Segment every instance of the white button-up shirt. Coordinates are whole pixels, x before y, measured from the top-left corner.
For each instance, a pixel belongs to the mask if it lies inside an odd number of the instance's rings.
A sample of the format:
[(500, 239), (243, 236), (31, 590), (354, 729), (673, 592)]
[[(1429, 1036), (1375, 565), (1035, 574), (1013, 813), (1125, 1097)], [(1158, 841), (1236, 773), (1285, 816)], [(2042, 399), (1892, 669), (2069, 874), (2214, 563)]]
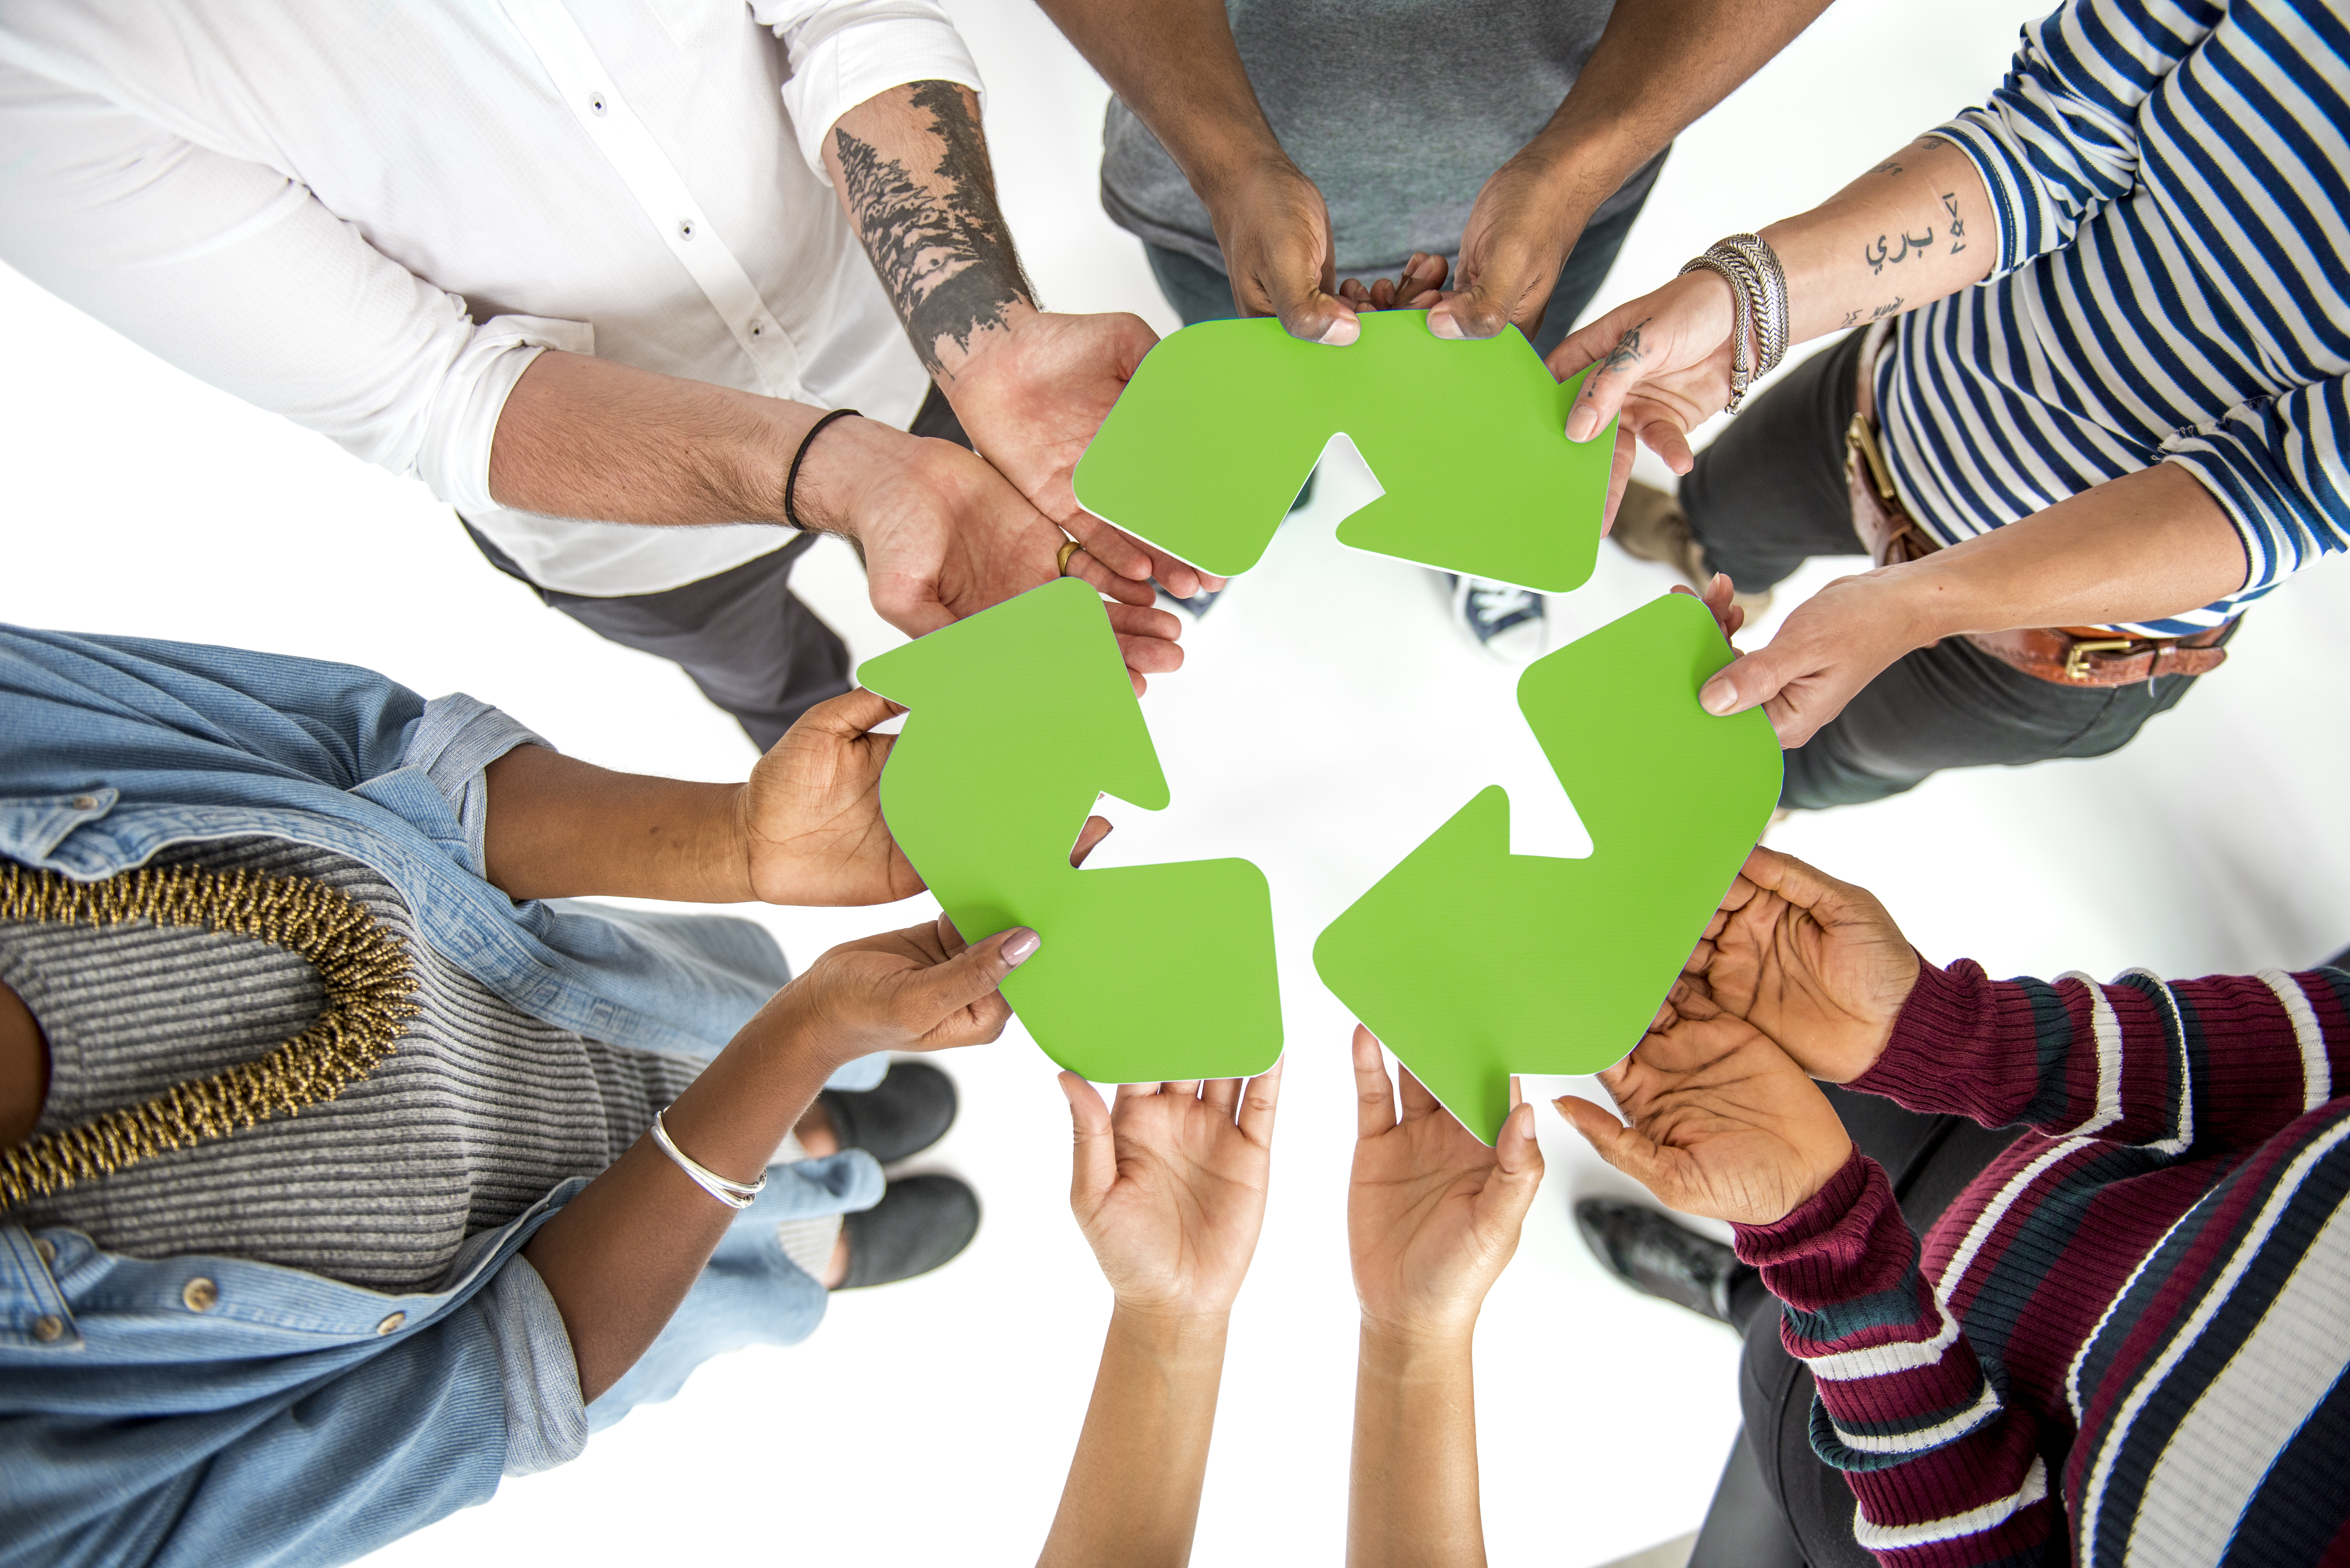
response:
[(700, 579), (781, 546), (789, 533), (768, 525), (637, 528), (500, 509), (487, 491), (491, 441), (505, 397), (535, 355), (550, 347), (906, 424), (927, 382), (823, 171), (821, 143), (839, 114), (888, 88), (927, 78), (980, 85), (970, 54), (942, 11), (927, 0), (426, 0), (362, 8), (286, 0), (24, 0), (0, 10), (0, 259), (175, 365), (432, 487), (544, 587), (596, 597), (655, 592)]

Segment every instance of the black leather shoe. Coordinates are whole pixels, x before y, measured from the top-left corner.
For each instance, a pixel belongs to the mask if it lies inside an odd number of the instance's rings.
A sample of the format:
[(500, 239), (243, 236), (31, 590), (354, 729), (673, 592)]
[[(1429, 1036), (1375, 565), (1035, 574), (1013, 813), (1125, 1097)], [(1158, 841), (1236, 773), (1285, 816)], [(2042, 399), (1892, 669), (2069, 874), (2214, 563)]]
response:
[(1612, 1272), (1644, 1293), (1669, 1301), (1733, 1327), (1730, 1289), (1740, 1265), (1731, 1249), (1680, 1226), (1658, 1209), (1613, 1199), (1593, 1198), (1576, 1202), (1574, 1214), (1586, 1241)]
[(883, 1082), (868, 1092), (821, 1090), (817, 1100), (826, 1108), (840, 1147), (862, 1148), (883, 1165), (905, 1158), (935, 1144), (949, 1129), (957, 1115), (958, 1098), (952, 1080), (940, 1069), (922, 1062), (894, 1062)]
[(850, 1248), (847, 1271), (839, 1289), (853, 1289), (889, 1283), (926, 1272), (949, 1262), (970, 1244), (979, 1226), (980, 1206), (974, 1191), (961, 1179), (946, 1175), (924, 1174), (889, 1182), (880, 1201), (873, 1209), (843, 1216), (843, 1231)]

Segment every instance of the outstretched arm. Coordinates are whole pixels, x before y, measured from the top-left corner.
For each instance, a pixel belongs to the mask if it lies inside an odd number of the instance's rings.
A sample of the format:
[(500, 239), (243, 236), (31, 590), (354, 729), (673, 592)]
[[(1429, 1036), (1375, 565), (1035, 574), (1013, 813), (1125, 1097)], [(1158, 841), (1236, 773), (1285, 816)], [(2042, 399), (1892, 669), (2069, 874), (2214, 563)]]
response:
[(1204, 581), (1191, 567), (1127, 535), (1081, 510), (1071, 489), (1075, 464), (1157, 336), (1137, 317), (1124, 313), (1080, 316), (1041, 314), (999, 203), (975, 92), (960, 83), (931, 79), (894, 88), (859, 104), (838, 118), (824, 145), (827, 171), (917, 352), (979, 450), (1035, 508), (1084, 545), (1088, 581), (1131, 604), (1151, 603), (1146, 584), (1154, 576), (1174, 594), (1189, 597)]
[(1446, 1112), (1407, 1069), (1399, 1069), (1400, 1107), (1377, 1039), (1358, 1025), (1352, 1040), (1359, 1125), (1348, 1206), (1349, 1240), (1361, 1315), (1347, 1549), (1349, 1568), (1482, 1568), (1485, 1559), (1479, 1500), (1471, 1350), (1475, 1321), (1490, 1288), (1512, 1256), (1544, 1170), (1530, 1106), (1516, 1105), (1490, 1149)]
[(1674, 137), (1769, 61), (1826, 8), (1826, 0), (1628, 0), (1614, 6), (1602, 36), (1555, 113), (1539, 134), (1488, 180), (1472, 208), (1461, 238), (1455, 294), (1433, 306), (1428, 325), (1438, 336), (1484, 337), (1515, 323), (1530, 337), (1540, 329), (1557, 275), (1594, 212), (1669, 144)]
[(1190, 1557), (1215, 1411), (1231, 1306), (1244, 1276), (1261, 1227), (1280, 1075), (1279, 1063), (1256, 1079), (1121, 1085), (1112, 1109), (1076, 1074), (1060, 1075), (1076, 1134), (1070, 1204), (1114, 1291), (1115, 1303), (1090, 1406), (1052, 1532), (1038, 1560), (1043, 1568), (1180, 1568)]

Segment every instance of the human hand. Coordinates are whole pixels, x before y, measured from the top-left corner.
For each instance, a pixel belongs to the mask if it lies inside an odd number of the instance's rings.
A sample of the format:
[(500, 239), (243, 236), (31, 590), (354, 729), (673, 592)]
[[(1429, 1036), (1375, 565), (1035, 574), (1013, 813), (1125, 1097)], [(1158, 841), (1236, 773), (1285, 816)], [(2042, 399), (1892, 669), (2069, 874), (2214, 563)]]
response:
[(1681, 584), (1675, 584), (1669, 591), (1699, 597), (1712, 614), (1726, 640), (1732, 639), (1744, 623), (1745, 608), (1733, 603), (1735, 587), (1726, 574), (1716, 573), (1702, 593)]
[(769, 1000), (761, 1016), (773, 1015), (795, 1038), (814, 1041), (838, 1064), (879, 1052), (931, 1050), (991, 1042), (999, 1036), (1011, 1012), (998, 988), (1003, 978), (1037, 951), (1042, 940), (1033, 929), (1017, 927), (967, 945), (943, 913), (932, 921), (844, 943), (828, 950)]
[[(852, 537), (863, 554), (873, 607), (899, 630), (919, 637), (1055, 578), (1065, 535), (983, 459), (949, 441), (915, 437), (868, 419), (848, 419), (825, 430), (809, 449), (796, 493), (796, 508), (815, 527)], [(1181, 664), (1179, 618), (1155, 607), (1149, 585), (1114, 573), (1082, 550), (1071, 557), (1070, 569), (1116, 602), (1106, 607), (1139, 696), (1149, 674), (1172, 670)]]
[(1895, 566), (1837, 579), (1795, 607), (1766, 647), (1743, 655), (1709, 679), (1699, 691), (1700, 705), (1717, 717), (1762, 706), (1783, 748), (1803, 746), (1866, 686), (1903, 656), (1932, 639), (1924, 633), (1924, 618)]
[(1680, 275), (1659, 290), (1617, 307), (1564, 339), (1546, 362), (1560, 382), (1591, 367), (1564, 428), (1570, 441), (1588, 441), (1614, 417), (1619, 420), (1613, 477), (1604, 516), (1610, 526), (1630, 472), (1636, 441), (1648, 445), (1676, 474), (1686, 474), (1694, 462), (1687, 434), (1703, 421), (1727, 406), (1731, 391), (1731, 337), (1738, 319), (1727, 282), (1708, 270)]
[(1326, 206), (1319, 190), (1291, 161), (1277, 152), (1250, 160), (1242, 170), (1201, 192), (1224, 257), (1237, 310), (1243, 317), (1277, 316), (1292, 337), (1333, 346), (1352, 345), (1361, 331), (1353, 306), (1335, 291), (1335, 254)]
[(734, 796), (733, 821), (752, 896), (766, 902), (812, 906), (857, 905), (895, 901), (921, 891), (924, 885), (891, 836), (879, 814), (879, 780), (896, 737), (869, 732), (903, 708), (862, 688), (809, 709), (755, 764), (746, 784)]
[[(1919, 972), (1919, 957), (1879, 900), (1865, 889), (1831, 878), (1794, 857), (1759, 846), (1750, 856), (1688, 963), (1683, 986), (1769, 1036), (1811, 1076), (1842, 1085), (1864, 1075), (1880, 1056)], [(1678, 988), (1671, 1007), (1688, 1001)]]
[(1016, 313), (1004, 328), (976, 337), (972, 352), (949, 370), (944, 390), (979, 452), (1043, 514), (1084, 545), (1084, 555), (1111, 577), (1146, 585), (1154, 577), (1178, 598), (1224, 584), (1084, 511), (1073, 493), (1073, 470), (1141, 360), (1159, 339), (1147, 324), (1130, 313), (1073, 314)]
[(1685, 996), (1626, 1059), (1598, 1076), (1631, 1125), (1589, 1101), (1565, 1095), (1553, 1103), (1609, 1165), (1638, 1180), (1666, 1206), (1681, 1212), (1752, 1225), (1773, 1224), (1804, 1202), (1845, 1164), (1853, 1147), (1832, 1106), (1802, 1067), (1752, 1024), (1715, 1009), (1699, 996)]
[(1262, 1226), (1281, 1073), (1279, 1062), (1253, 1079), (1119, 1085), (1112, 1107), (1077, 1074), (1064, 1071), (1058, 1080), (1071, 1109), (1075, 1140), (1070, 1202), (1073, 1212), (1123, 1310), (1191, 1316), (1227, 1314), (1245, 1276)]
[(1338, 295), (1358, 312), (1406, 308), (1427, 308), (1445, 296), (1443, 287), (1449, 266), (1445, 257), (1417, 252), (1409, 259), (1397, 278), (1376, 277), (1368, 286), (1352, 276), (1340, 282)]
[(1462, 232), (1455, 292), (1432, 306), (1427, 322), (1431, 334), (1447, 338), (1485, 338), (1514, 323), (1530, 340), (1541, 330), (1555, 283), (1591, 215), (1587, 199), (1566, 195), (1558, 160), (1548, 154), (1540, 137), (1490, 176), (1477, 196)]
[(1515, 1103), (1494, 1147), (1484, 1147), (1399, 1064), (1401, 1114), (1377, 1038), (1358, 1024), (1351, 1043), (1359, 1114), (1347, 1214), (1354, 1277), (1365, 1325), (1384, 1334), (1415, 1338), (1465, 1334), (1472, 1327), (1485, 1296), (1513, 1254), (1544, 1168), (1529, 1106)]

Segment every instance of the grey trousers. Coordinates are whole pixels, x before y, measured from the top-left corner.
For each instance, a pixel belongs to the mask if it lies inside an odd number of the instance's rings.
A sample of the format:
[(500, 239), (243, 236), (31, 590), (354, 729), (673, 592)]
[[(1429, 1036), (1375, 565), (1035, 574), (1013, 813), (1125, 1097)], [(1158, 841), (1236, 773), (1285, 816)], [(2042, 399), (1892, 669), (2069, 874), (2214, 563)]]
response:
[[(580, 596), (541, 587), (490, 540), (466, 523), (466, 531), (494, 566), (530, 586), (542, 600), (613, 642), (678, 663), (711, 701), (734, 718), (762, 753), (773, 746), (808, 707), (850, 690), (850, 653), (841, 638), (789, 589), (791, 568), (816, 536), (803, 533), (777, 550), (706, 578), (658, 593), (607, 597)], [(933, 386), (910, 427), (913, 433), (972, 445), (948, 404)]]
[[(1786, 753), (1782, 805), (1808, 809), (1866, 802), (1905, 792), (1942, 768), (2104, 755), (2126, 745), (2152, 716), (2177, 705), (2198, 678), (2173, 675), (2120, 687), (2069, 688), (2026, 674), (1957, 637), (1906, 655), (1877, 678), (1805, 744)], [(1679, 493), (1710, 568), (1727, 573), (1742, 592), (1773, 587), (1813, 556), (1866, 554), (1854, 529), (1844, 469), (1844, 436), (1856, 405), (1855, 381), (1862, 333), (1798, 366), (1737, 417), (1697, 458)]]

